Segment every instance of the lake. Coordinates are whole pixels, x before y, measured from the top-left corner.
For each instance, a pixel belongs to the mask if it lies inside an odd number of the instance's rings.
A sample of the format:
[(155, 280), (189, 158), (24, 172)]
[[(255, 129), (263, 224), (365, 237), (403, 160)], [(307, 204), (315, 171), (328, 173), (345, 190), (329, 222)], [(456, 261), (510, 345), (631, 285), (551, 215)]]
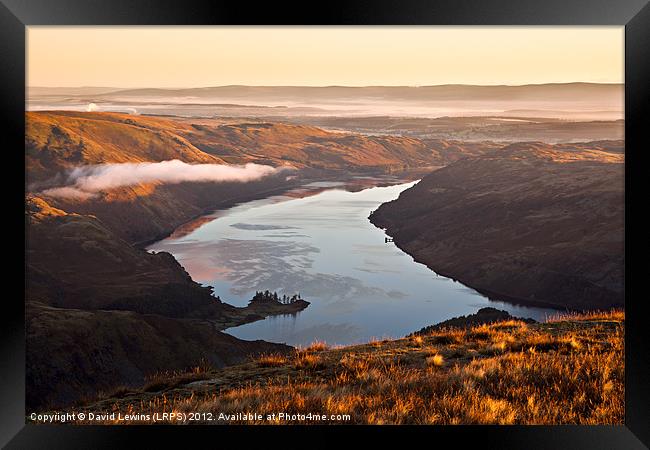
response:
[(369, 222), (368, 215), (381, 204), (394, 199), (416, 182), (368, 188), (355, 192), (347, 191), (343, 182), (313, 182), (281, 195), (249, 202), (202, 217), (165, 239), (150, 246), (147, 250), (171, 252), (197, 283), (212, 286), (223, 301), (238, 306), (245, 306), (257, 290), (268, 290), (289, 295), (298, 293), (312, 305), (295, 316), (276, 316), (225, 331), (241, 339), (256, 339), (305, 346), (317, 341), (324, 341), (331, 345), (343, 345), (366, 342), (371, 339), (398, 338), (424, 327), (456, 316), (474, 313), (481, 307), (490, 306), (509, 311), (512, 315), (542, 320), (554, 310), (524, 307), (490, 300), (460, 283), (438, 275), (386, 240), (386, 233)]

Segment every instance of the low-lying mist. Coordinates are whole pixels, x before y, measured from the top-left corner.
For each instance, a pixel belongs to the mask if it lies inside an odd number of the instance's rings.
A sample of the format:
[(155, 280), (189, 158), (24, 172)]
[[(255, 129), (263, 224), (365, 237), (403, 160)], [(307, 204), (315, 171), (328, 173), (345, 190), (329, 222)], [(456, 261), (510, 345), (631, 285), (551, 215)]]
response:
[(244, 165), (190, 164), (177, 160), (158, 162), (127, 163), (92, 165), (78, 167), (71, 170), (67, 176), (65, 186), (47, 189), (41, 192), (46, 195), (57, 197), (84, 199), (90, 198), (103, 191), (115, 188), (153, 182), (168, 184), (176, 184), (184, 182), (248, 182), (273, 174), (286, 169), (250, 163)]

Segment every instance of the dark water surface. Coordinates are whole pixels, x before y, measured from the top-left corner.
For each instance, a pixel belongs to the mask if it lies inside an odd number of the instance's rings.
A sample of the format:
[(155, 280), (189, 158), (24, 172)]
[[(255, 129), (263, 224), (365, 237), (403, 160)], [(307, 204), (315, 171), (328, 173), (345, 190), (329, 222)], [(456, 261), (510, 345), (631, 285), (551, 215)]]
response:
[(385, 232), (370, 224), (368, 215), (382, 203), (392, 200), (415, 182), (383, 187), (372, 187), (356, 192), (343, 191), (341, 182), (320, 182), (309, 184), (283, 195), (245, 203), (200, 219), (195, 225), (150, 246), (148, 250), (167, 251), (174, 255), (196, 281), (214, 287), (214, 292), (226, 302), (239, 306), (245, 306), (257, 290), (269, 290), (288, 295), (299, 293), (312, 304), (297, 316), (278, 316), (227, 330), (230, 334), (243, 339), (260, 339), (297, 345), (307, 345), (318, 340), (334, 345), (365, 342), (374, 338), (401, 337), (422, 327), (457, 316), (473, 313), (485, 305), (507, 310), (514, 315), (542, 320), (553, 310), (517, 306), (489, 300), (468, 287), (436, 274), (385, 239)]

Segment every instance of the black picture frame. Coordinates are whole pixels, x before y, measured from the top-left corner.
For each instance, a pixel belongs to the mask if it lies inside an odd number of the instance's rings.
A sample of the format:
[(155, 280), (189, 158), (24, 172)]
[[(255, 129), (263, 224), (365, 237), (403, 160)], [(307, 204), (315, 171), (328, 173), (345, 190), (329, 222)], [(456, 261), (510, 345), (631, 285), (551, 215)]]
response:
[[(647, 276), (648, 219), (644, 217), (644, 192), (648, 184), (647, 170), (650, 145), (647, 129), (650, 105), (650, 6), (647, 0), (450, 0), (438, 1), (402, 0), (398, 2), (351, 0), (297, 4), (268, 2), (253, 6), (247, 2), (218, 2), (205, 0), (0, 0), (1, 97), (3, 157), (7, 170), (17, 175), (13, 178), (4, 175), (6, 213), (2, 220), (16, 229), (16, 236), (25, 231), (25, 222), (20, 220), (19, 209), (24, 209), (24, 192), (18, 192), (17, 184), (24, 173), (24, 139), (26, 26), (37, 25), (530, 25), (625, 25), (625, 120), (626, 159), (625, 170), (626, 194), (625, 216), (626, 288), (625, 426), (503, 426), (359, 427), (291, 427), (292, 439), (298, 445), (313, 446), (316, 433), (338, 440), (352, 428), (381, 438), (387, 431), (415, 445), (479, 445), (483, 448), (546, 448), (633, 449), (650, 447), (650, 356), (648, 350), (647, 299), (642, 282)], [(192, 440), (204, 438), (223, 443), (229, 433), (246, 430), (246, 436), (268, 439), (283, 427), (118, 427), (42, 425), (25, 424), (25, 338), (24, 305), (17, 295), (5, 294), (2, 304), (2, 378), (0, 382), (0, 444), (9, 448), (104, 448), (130, 445), (137, 434), (147, 434), (147, 446), (152, 447), (157, 440), (188, 446), (188, 431), (192, 433)], [(17, 285), (21, 272), (24, 280), (25, 265), (7, 264), (5, 286)], [(13, 261), (13, 256), (5, 256), (5, 261)]]

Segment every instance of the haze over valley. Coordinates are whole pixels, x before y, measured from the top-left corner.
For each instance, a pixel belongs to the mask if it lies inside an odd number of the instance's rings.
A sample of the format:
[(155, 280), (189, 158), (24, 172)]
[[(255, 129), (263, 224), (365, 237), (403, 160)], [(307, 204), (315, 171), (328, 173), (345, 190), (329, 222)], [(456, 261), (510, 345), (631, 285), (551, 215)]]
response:
[(196, 117), (244, 117), (312, 125), (344, 131), (381, 134), (397, 134), (428, 138), (478, 140), (551, 140), (555, 142), (606, 139), (623, 139), (623, 86), (618, 84), (564, 83), (517, 86), (469, 86), (457, 85), (412, 87), (402, 86), (379, 87), (231, 86), (186, 89), (32, 88), (28, 91), (28, 110), (51, 110), (100, 111)]

